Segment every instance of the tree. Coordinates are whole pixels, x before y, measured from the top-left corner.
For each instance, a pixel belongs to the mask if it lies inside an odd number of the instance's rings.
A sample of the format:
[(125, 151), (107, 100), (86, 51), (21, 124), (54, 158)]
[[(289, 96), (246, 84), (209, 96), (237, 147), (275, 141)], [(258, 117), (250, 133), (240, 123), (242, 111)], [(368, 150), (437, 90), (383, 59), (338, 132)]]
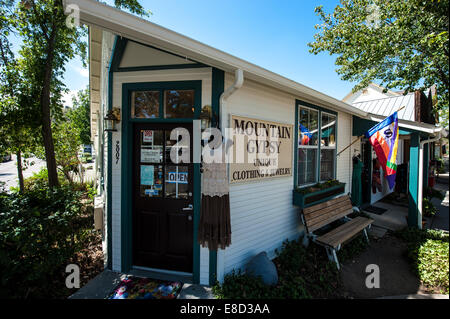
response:
[(448, 15), (449, 5), (448, 0), (400, 0), (396, 1), (386, 0), (341, 0), (340, 4), (334, 10), (333, 14), (326, 14), (321, 6), (317, 7), (315, 11), (323, 23), (315, 26), (318, 31), (314, 37), (315, 41), (309, 44), (311, 53), (317, 54), (324, 51), (337, 55), (336, 62), (338, 67), (337, 72), (343, 80), (358, 82), (353, 91), (366, 87), (372, 81), (379, 80), (386, 89), (397, 88), (404, 90), (406, 94), (417, 89), (424, 90), (436, 83), (437, 89), (437, 102), (435, 106), (435, 112), (441, 109), (448, 108), (449, 62), (449, 19)]
[(71, 121), (64, 121), (53, 125), (53, 130), (55, 141), (55, 158), (58, 169), (63, 173), (67, 180), (71, 183), (73, 182), (73, 178), (72, 174), (82, 173), (79, 170), (81, 163), (78, 156), (81, 144), (80, 136), (80, 132), (75, 123)]
[(79, 133), (79, 138), (82, 144), (91, 144), (90, 119), (90, 109), (89, 90), (89, 86), (86, 89), (78, 91), (77, 96), (72, 98), (73, 105), (73, 109), (68, 112), (67, 116), (70, 121), (73, 122)]
[(39, 126), (36, 120), (38, 116), (34, 111), (33, 104), (33, 99), (30, 95), (29, 85), (24, 79), (22, 75), (20, 62), (14, 56), (11, 43), (8, 37), (14, 31), (12, 27), (11, 20), (14, 15), (13, 10), (14, 1), (10, 0), (0, 0), (0, 123), (2, 123), (0, 130), (0, 150), (16, 154), (17, 158), (17, 169), (20, 192), (24, 191), (23, 165), (22, 158), (28, 157), (37, 143), (35, 132)]
[[(52, 121), (62, 116), (61, 95), (66, 90), (61, 78), (65, 70), (65, 64), (77, 54), (81, 54), (82, 60), (86, 62), (86, 44), (83, 40), (86, 35), (87, 28), (83, 27), (76, 28), (66, 24), (66, 20), (62, 0), (22, 0), (17, 3), (15, 13), (12, 17), (10, 23), (19, 33), (23, 41), (22, 47), (20, 51), (23, 75), (30, 86), (31, 95), (36, 98), (40, 121), (41, 132), (48, 172), (49, 186), (53, 188), (59, 185), (58, 181), (54, 142), (52, 134)], [(148, 14), (136, 0), (115, 0), (115, 5), (120, 8), (125, 8), (136, 14), (147, 16)], [(10, 0), (1, 0), (10, 4)]]

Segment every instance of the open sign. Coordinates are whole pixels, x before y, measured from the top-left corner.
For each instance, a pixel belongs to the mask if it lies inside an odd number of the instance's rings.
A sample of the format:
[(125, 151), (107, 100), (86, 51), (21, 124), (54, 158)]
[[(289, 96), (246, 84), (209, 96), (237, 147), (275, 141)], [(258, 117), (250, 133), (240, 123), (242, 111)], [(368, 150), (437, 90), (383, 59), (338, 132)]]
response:
[(168, 177), (166, 181), (168, 183), (189, 184), (188, 183), (188, 173), (186, 172), (168, 172)]

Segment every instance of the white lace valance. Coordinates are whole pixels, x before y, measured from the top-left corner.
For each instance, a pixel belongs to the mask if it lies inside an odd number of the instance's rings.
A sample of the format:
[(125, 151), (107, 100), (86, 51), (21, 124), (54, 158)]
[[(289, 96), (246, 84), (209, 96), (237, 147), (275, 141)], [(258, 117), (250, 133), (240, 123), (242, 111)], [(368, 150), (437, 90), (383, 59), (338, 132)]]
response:
[(206, 196), (223, 196), (229, 194), (229, 186), (227, 172), (227, 168), (226, 163), (203, 163), (202, 184), (202, 194)]

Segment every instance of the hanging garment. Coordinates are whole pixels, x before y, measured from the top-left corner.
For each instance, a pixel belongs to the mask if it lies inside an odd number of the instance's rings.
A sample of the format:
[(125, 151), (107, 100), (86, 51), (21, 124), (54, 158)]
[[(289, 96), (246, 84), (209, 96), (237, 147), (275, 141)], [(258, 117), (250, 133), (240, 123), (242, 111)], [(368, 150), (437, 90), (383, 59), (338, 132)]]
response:
[(361, 178), (363, 166), (362, 162), (357, 158), (355, 157), (354, 161), (352, 178), (351, 200), (354, 206), (360, 207), (362, 203), (362, 191)]
[(372, 192), (375, 194), (377, 191), (382, 192), (382, 187), (380, 175), (380, 169), (375, 169), (373, 170), (372, 179)]
[(230, 216), (229, 189), (226, 165), (225, 163), (203, 163), (202, 184), (202, 199), (200, 219), (198, 234), (198, 241), (202, 247), (206, 247), (211, 250), (224, 249), (231, 244), (231, 229)]

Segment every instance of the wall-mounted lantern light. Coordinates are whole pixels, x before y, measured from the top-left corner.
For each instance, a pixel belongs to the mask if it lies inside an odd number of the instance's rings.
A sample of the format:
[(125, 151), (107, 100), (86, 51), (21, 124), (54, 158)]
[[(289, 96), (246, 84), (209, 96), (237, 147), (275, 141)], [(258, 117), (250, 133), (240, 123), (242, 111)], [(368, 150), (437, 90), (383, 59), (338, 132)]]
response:
[(110, 132), (117, 131), (116, 127), (116, 123), (119, 123), (120, 121), (120, 109), (116, 107), (112, 108), (114, 109), (108, 111), (108, 112), (104, 118), (104, 123), (105, 123), (104, 127), (105, 127), (104, 131), (108, 131)]
[(217, 116), (214, 114), (210, 105), (206, 105), (202, 107), (202, 109), (199, 118), (201, 121), (201, 129), (204, 130), (207, 128), (211, 127), (214, 125), (214, 121), (218, 122), (217, 121)]
[(209, 127), (211, 126), (211, 107), (208, 105), (207, 105), (202, 108), (199, 118), (201, 121), (201, 129), (204, 130)]

